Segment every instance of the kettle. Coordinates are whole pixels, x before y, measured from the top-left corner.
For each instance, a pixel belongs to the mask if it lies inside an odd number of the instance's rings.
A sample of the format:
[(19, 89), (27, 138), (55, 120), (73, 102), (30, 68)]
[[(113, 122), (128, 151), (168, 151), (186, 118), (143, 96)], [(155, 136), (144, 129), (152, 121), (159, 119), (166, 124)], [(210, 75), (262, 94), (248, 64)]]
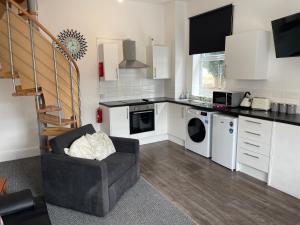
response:
[(240, 105), (241, 108), (247, 108), (247, 109), (251, 108), (252, 102), (251, 94), (250, 92), (246, 92), (242, 101)]

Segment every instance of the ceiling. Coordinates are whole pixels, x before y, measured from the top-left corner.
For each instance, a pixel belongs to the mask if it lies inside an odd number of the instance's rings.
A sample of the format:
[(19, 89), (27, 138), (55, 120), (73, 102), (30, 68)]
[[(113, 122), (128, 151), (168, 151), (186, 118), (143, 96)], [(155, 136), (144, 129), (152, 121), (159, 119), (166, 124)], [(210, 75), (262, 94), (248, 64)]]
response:
[[(142, 2), (140, 1), (151, 3), (158, 4), (162, 4), (166, 2), (175, 1), (173, 0), (130, 0), (133, 1), (138, 1)], [(183, 1), (188, 1), (186, 0), (180, 0)]]

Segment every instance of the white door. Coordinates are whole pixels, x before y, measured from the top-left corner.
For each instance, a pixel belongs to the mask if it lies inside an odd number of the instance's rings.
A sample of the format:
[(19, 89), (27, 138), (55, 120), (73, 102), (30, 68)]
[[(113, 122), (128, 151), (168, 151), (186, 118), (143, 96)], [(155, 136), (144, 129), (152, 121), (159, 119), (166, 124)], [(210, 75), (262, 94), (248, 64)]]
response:
[(186, 137), (186, 123), (185, 125), (186, 106), (181, 105), (177, 104), (169, 103), (168, 116), (168, 133), (184, 141)]
[(129, 137), (130, 130), (129, 119), (129, 107), (127, 106), (125, 107), (120, 107), (110, 108), (110, 134), (111, 136), (122, 137)]
[(118, 45), (114, 43), (104, 43), (106, 44), (101, 44), (99, 47), (99, 61), (102, 62), (103, 62), (104, 68), (104, 80), (107, 81), (115, 81), (119, 79), (119, 64), (118, 49)]
[(168, 103), (158, 103), (156, 104), (155, 105), (155, 133), (156, 135), (167, 134), (168, 118)]
[(170, 77), (170, 59), (169, 48), (165, 46), (153, 46), (153, 78), (156, 79), (169, 79)]
[(300, 127), (281, 123), (274, 123), (272, 143), (271, 158), (269, 178), (269, 185), (273, 187), (296, 197), (300, 198), (300, 140), (299, 136), (300, 132)]

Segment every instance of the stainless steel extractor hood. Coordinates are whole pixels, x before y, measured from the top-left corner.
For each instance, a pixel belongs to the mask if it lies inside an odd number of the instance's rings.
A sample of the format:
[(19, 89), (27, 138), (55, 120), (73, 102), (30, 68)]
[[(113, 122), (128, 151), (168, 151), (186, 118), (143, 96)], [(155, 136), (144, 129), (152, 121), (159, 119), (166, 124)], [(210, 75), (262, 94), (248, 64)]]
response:
[(124, 69), (138, 69), (145, 68), (149, 67), (149, 66), (141, 62), (136, 60), (136, 42), (131, 40), (124, 40), (123, 43), (123, 50), (124, 60), (119, 64), (119, 68)]

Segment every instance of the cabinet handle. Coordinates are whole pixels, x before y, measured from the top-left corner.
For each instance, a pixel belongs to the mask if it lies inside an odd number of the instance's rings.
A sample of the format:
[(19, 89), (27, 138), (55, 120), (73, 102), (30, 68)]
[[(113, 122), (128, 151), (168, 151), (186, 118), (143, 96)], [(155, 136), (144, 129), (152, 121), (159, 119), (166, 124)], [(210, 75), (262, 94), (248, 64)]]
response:
[(260, 159), (259, 158), (258, 156), (254, 156), (250, 154), (246, 153), (243, 154), (245, 155), (256, 159)]
[(245, 131), (245, 133), (246, 133), (257, 136), (261, 136), (261, 134), (253, 133), (255, 132)]
[(148, 113), (153, 113), (153, 111), (151, 110), (147, 111), (137, 112), (133, 112), (134, 115), (136, 115)]
[(244, 142), (244, 144), (245, 144), (259, 148), (261, 147), (258, 145), (253, 144), (248, 142)]
[(129, 109), (127, 107), (127, 116), (126, 114), (127, 117), (127, 121), (129, 118)]
[(181, 107), (181, 117), (184, 118), (184, 107)]
[(246, 120), (246, 122), (256, 124), (261, 125), (262, 123), (254, 121), (248, 120)]
[(156, 74), (156, 67), (154, 67), (154, 77), (155, 79), (157, 75)]
[(156, 103), (155, 108), (155, 112), (157, 116), (158, 114), (158, 105)]

